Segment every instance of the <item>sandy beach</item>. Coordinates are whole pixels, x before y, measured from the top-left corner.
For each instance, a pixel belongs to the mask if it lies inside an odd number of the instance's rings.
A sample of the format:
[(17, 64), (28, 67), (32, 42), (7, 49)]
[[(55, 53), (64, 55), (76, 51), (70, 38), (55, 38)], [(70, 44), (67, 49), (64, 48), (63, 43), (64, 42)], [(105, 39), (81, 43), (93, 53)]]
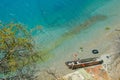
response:
[[(96, 41), (96, 44), (91, 43), (91, 46), (88, 48), (87, 46), (87, 51), (88, 49), (90, 50), (94, 47), (95, 47), (99, 48), (101, 53), (97, 55), (91, 54), (92, 53), (87, 54), (88, 52), (87, 53), (86, 52), (87, 56), (84, 54), (83, 53), (83, 57), (82, 56), (79, 58), (87, 58), (88, 56), (91, 57), (97, 57), (95, 56), (100, 57), (100, 55), (102, 60), (103, 58), (104, 62), (103, 66), (104, 68), (107, 72), (110, 78), (110, 80), (118, 80), (120, 79), (119, 75), (120, 75), (119, 71), (120, 65), (120, 61), (119, 63), (120, 57), (119, 50), (115, 50), (118, 48), (115, 48), (119, 45), (116, 43), (116, 40), (118, 40), (118, 36), (116, 36), (120, 33), (117, 31), (115, 31), (115, 29), (109, 33), (107, 32), (105, 36), (103, 37), (102, 38), (100, 41)], [(49, 66), (49, 69), (47, 70), (49, 70), (54, 73), (55, 73), (56, 76), (63, 76), (68, 74), (79, 70), (80, 69), (76, 70), (71, 70), (67, 68), (68, 67), (64, 65), (64, 63), (66, 60), (70, 60), (72, 58), (66, 56), (63, 60), (63, 57), (62, 60), (60, 60), (55, 63), (54, 62), (50, 68)], [(40, 75), (40, 72), (39, 75), (38, 80), (42, 78), (44, 79), (45, 76), (54, 78), (52, 75), (48, 74), (45, 72), (42, 73), (42, 71)], [(106, 42), (109, 44), (101, 46), (101, 44), (106, 44)], [(107, 60), (106, 56), (110, 56), (109, 60), (108, 58)], [(41, 76), (43, 73), (44, 77), (42, 76)], [(97, 80), (99, 80), (98, 78)]]

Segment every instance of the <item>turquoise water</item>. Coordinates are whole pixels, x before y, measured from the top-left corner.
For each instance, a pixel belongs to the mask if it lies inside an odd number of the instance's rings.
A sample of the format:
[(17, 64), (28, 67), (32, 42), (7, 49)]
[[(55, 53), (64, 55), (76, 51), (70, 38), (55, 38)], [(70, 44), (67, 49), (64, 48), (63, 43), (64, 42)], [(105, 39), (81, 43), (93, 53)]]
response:
[[(92, 0), (92, 3), (91, 0), (73, 0), (75, 1), (64, 0), (60, 1), (62, 0), (33, 0), (35, 1), (31, 0), (1, 0), (0, 7), (0, 20), (4, 21), (6, 21), (4, 22), (13, 20), (14, 21), (23, 23), (29, 26), (30, 28), (35, 26), (38, 25), (43, 25), (45, 27), (59, 27), (60, 25), (64, 26), (62, 25), (69, 23), (71, 21), (78, 19), (80, 16), (81, 20), (87, 17), (87, 18), (90, 17), (90, 13), (97, 9), (99, 7), (105, 4), (106, 0), (99, 0), (101, 1), (96, 0)], [(91, 6), (95, 5), (96, 6), (92, 7)], [(73, 22), (71, 25), (74, 24)], [(92, 8), (89, 8), (90, 6)]]

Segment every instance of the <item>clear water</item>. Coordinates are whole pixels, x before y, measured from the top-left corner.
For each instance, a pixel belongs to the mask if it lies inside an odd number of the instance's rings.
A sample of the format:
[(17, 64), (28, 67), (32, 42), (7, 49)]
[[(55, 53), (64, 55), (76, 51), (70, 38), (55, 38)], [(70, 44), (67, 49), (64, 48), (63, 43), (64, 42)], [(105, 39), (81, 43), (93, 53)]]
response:
[[(99, 0), (101, 1), (96, 0), (92, 0), (92, 3), (91, 0), (73, 0), (75, 1), (64, 0), (60, 1), (62, 0), (33, 0), (35, 1), (31, 0), (1, 0), (0, 5), (0, 19), (3, 21), (9, 21), (11, 20), (23, 23), (29, 26), (30, 28), (35, 26), (38, 25), (43, 25), (45, 27), (60, 27), (58, 26), (63, 25), (70, 22), (71, 21), (75, 20), (80, 17), (83, 19), (90, 16), (90, 13), (94, 11), (96, 9), (104, 4), (105, 4), (106, 0)], [(94, 5), (96, 6), (92, 7), (90, 7)], [(73, 22), (72, 24), (74, 24)]]

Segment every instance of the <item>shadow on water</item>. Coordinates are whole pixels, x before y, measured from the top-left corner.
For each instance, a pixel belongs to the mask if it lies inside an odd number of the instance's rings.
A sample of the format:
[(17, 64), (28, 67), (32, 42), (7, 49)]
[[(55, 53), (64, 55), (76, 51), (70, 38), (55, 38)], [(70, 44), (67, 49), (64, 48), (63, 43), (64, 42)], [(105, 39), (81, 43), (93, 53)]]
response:
[(50, 52), (62, 44), (63, 42), (72, 38), (79, 33), (84, 29), (88, 28), (92, 25), (96, 23), (107, 19), (107, 16), (103, 15), (95, 15), (97, 16), (93, 16), (84, 22), (80, 25), (76, 27), (70, 28), (72, 29), (68, 32), (67, 32), (60, 37), (54, 42), (52, 42), (54, 43), (48, 46), (51, 46), (47, 48), (43, 50), (42, 49), (43, 53), (49, 53)]

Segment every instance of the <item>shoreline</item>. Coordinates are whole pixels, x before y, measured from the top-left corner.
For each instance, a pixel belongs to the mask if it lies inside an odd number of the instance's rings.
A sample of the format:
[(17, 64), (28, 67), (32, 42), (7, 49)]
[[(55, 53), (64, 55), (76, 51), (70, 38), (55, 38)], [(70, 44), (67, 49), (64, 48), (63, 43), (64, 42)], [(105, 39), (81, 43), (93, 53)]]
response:
[[(103, 14), (107, 13), (107, 16), (110, 18), (104, 21), (99, 23), (99, 22), (94, 24), (87, 29), (86, 28), (83, 32), (82, 30), (81, 33), (77, 35), (75, 35), (75, 37), (66, 41), (54, 50), (50, 52), (50, 54), (54, 54), (54, 58), (49, 61), (45, 65), (47, 69), (49, 68), (54, 71), (57, 71), (57, 74), (64, 75), (65, 75), (67, 74), (75, 71), (70, 70), (65, 66), (64, 62), (66, 61), (73, 60), (73, 59), (72, 55), (77, 52), (79, 52), (81, 46), (83, 49), (83, 53), (82, 51), (79, 55), (78, 53), (78, 57), (80, 57), (80, 59), (91, 57), (98, 57), (104, 54), (109, 53), (111, 53), (107, 50), (111, 49), (111, 46), (113, 46), (113, 42), (115, 37), (117, 33), (116, 31), (115, 33), (115, 29), (119, 28), (119, 23), (120, 19), (116, 18), (117, 17), (113, 15), (115, 15), (120, 16), (116, 14), (118, 13), (118, 11), (110, 13), (109, 14), (105, 11), (106, 10), (109, 8), (111, 8), (111, 6), (110, 6), (112, 2), (111, 3), (107, 5), (102, 7), (99, 12), (99, 10), (98, 10), (91, 15), (93, 15), (97, 13), (98, 14)], [(92, 52), (90, 52), (94, 49), (98, 49), (100, 53), (96, 55), (92, 54)], [(111, 9), (115, 9), (115, 7), (114, 7)], [(42, 73), (41, 71), (40, 74), (41, 75), (42, 75)], [(47, 75), (48, 74), (44, 73), (43, 74)], [(106, 29), (109, 28), (108, 30)], [(103, 9), (105, 8), (105, 10)], [(109, 10), (108, 12), (110, 12)], [(42, 76), (40, 76), (38, 76), (40, 77)], [(111, 16), (112, 15), (114, 16)], [(44, 80), (44, 77), (43, 78)], [(107, 6), (107, 8), (106, 7)]]
[[(90, 43), (86, 45), (82, 44), (84, 45), (83, 49), (84, 49), (83, 53), (79, 54), (79, 56), (82, 60), (82, 58), (94, 57), (98, 57), (107, 53), (110, 53), (105, 51), (109, 50), (109, 48), (113, 45), (113, 41), (115, 37), (115, 36), (118, 32), (115, 31), (115, 28), (110, 31), (108, 30), (109, 31), (105, 31), (105, 35), (103, 35), (103, 38), (99, 39), (101, 40), (97, 39), (93, 41), (91, 40), (93, 42), (88, 42)], [(67, 53), (66, 55), (65, 53), (63, 50), (64, 53), (60, 52), (62, 53), (61, 54), (59, 53), (56, 54), (57, 57), (53, 59), (53, 61), (50, 61), (49, 65), (50, 63), (50, 65), (45, 68), (53, 70), (53, 73), (55, 71), (58, 73), (56, 74), (62, 75), (62, 76), (67, 74), (70, 73), (74, 72), (74, 70), (70, 70), (66, 67), (68, 66), (65, 66), (64, 62), (69, 60), (73, 59), (72, 56), (72, 55), (74, 52), (75, 51), (79, 50), (77, 46), (77, 48), (75, 47), (73, 47), (77, 50), (73, 50), (73, 51), (69, 49), (69, 57)], [(90, 52), (93, 48), (96, 48), (100, 50), (100, 53), (96, 55), (95, 55)], [(60, 56), (60, 58), (57, 54), (63, 55), (64, 54), (64, 56)], [(42, 73), (43, 72), (37, 73), (40, 75), (38, 76), (42, 75)], [(54, 60), (58, 60), (54, 62), (53, 62)], [(47, 75), (44, 71), (43, 74), (46, 74)], [(92, 46), (87, 46), (87, 45), (91, 45)], [(63, 48), (66, 46), (62, 45), (63, 46), (65, 46)], [(67, 48), (66, 51), (68, 50)], [(107, 41), (107, 45), (106, 43)], [(93, 44), (94, 43), (96, 44)], [(85, 51), (86, 50), (88, 51)]]

